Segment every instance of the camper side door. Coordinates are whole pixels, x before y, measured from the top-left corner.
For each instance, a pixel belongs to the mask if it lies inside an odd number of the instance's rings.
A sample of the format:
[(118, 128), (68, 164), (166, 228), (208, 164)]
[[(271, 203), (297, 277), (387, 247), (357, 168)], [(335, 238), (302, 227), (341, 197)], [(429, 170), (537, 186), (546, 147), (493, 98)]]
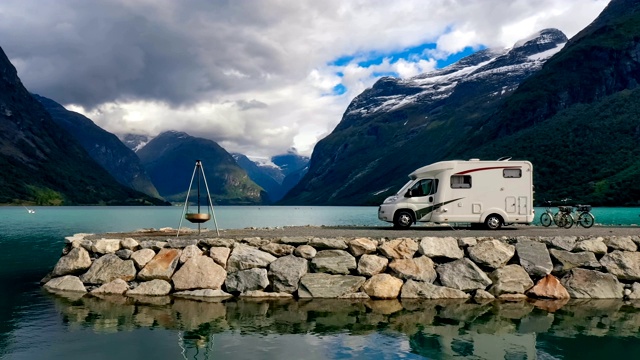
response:
[(436, 179), (421, 179), (414, 184), (405, 194), (407, 201), (413, 205), (417, 221), (430, 221), (434, 205), (434, 197), (437, 191), (439, 181)]

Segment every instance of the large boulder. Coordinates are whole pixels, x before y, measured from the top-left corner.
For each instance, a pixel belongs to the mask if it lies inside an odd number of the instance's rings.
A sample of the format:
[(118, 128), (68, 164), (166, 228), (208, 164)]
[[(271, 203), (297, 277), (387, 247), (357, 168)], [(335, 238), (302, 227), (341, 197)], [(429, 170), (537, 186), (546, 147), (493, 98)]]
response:
[(515, 255), (515, 247), (498, 240), (489, 240), (487, 241), (483, 241), (468, 249), (469, 256), (476, 264), (490, 268), (495, 269), (502, 267)]
[(176, 291), (199, 289), (220, 289), (227, 276), (227, 272), (211, 258), (206, 256), (198, 256), (190, 259), (177, 271), (173, 274), (172, 281)]
[(417, 258), (407, 259), (398, 259), (394, 260), (389, 264), (389, 268), (401, 279), (409, 279), (431, 283), (436, 279), (437, 275), (434, 267), (434, 263), (428, 256), (421, 256)]
[(637, 244), (633, 241), (631, 237), (610, 237), (612, 238), (605, 239), (604, 242), (610, 250), (614, 250), (627, 251), (634, 252), (638, 250)]
[(92, 263), (89, 254), (83, 247), (72, 248), (68, 254), (60, 258), (53, 269), (52, 276), (56, 277), (65, 275), (81, 273), (89, 269)]
[(317, 253), (315, 257), (311, 261), (311, 265), (316, 272), (320, 272), (334, 274), (349, 274), (351, 269), (356, 269), (357, 265), (355, 257), (343, 250), (322, 250)]
[(157, 279), (153, 279), (153, 280), (140, 283), (138, 286), (133, 289), (127, 291), (125, 295), (135, 295), (158, 296), (163, 296), (168, 295), (171, 291), (171, 284), (165, 280)]
[(599, 263), (594, 254), (595, 253), (583, 251), (575, 253), (567, 251), (555, 249), (551, 249), (550, 252), (553, 257), (560, 265), (559, 271), (563, 273), (577, 267), (596, 269), (601, 267), (600, 261)]
[(292, 293), (297, 291), (301, 277), (305, 275), (308, 271), (308, 261), (302, 258), (290, 255), (279, 258), (269, 265), (268, 277), (275, 292), (283, 292)]
[(271, 242), (267, 244), (260, 247), (261, 250), (269, 253), (277, 257), (280, 257), (292, 254), (295, 249), (294, 245), (280, 244)]
[(177, 267), (181, 254), (181, 250), (170, 248), (163, 248), (155, 255), (153, 259), (146, 264), (138, 274), (137, 278), (143, 281), (147, 281), (155, 279), (160, 279), (168, 281), (170, 280)]
[(393, 299), (397, 298), (403, 285), (403, 281), (389, 274), (378, 274), (373, 276), (364, 283), (362, 287), (365, 293), (372, 298), (383, 299)]
[(565, 287), (571, 298), (589, 298), (598, 299), (619, 298), (623, 298), (623, 286), (614, 275), (586, 269), (574, 268), (565, 276), (560, 281)]
[(136, 275), (136, 270), (132, 260), (123, 260), (114, 254), (107, 254), (95, 260), (87, 272), (80, 276), (81, 281), (86, 284), (103, 284), (108, 283), (116, 279), (121, 279), (125, 281), (130, 281), (134, 279)]
[(539, 278), (551, 273), (553, 266), (549, 252), (545, 244), (541, 242), (528, 239), (519, 239), (516, 245), (516, 252), (518, 256), (520, 264), (530, 276)]
[(434, 237), (425, 237), (420, 241), (419, 248), (420, 255), (421, 254), (431, 258), (460, 259), (464, 256), (464, 252), (460, 248), (456, 239), (452, 237), (446, 237), (442, 238)]
[(597, 255), (601, 255), (606, 254), (608, 250), (606, 245), (601, 237), (597, 237), (599, 238), (588, 239), (577, 242), (573, 250), (576, 251), (586, 251), (591, 252)]
[(181, 255), (179, 259), (179, 264), (183, 264), (188, 260), (193, 257), (199, 256), (203, 255), (203, 252), (197, 245), (191, 244), (183, 248)]
[(91, 294), (105, 294), (103, 295), (116, 294), (121, 295), (125, 293), (129, 288), (128, 283), (121, 279), (116, 279), (99, 287), (91, 291)]
[(554, 299), (566, 299), (570, 298), (570, 296), (566, 289), (554, 275), (548, 275), (543, 278), (539, 280), (537, 284), (527, 291), (527, 295), (533, 297), (537, 298)]
[(131, 238), (125, 238), (121, 240), (120, 241), (120, 248), (130, 250), (135, 252), (136, 251), (140, 248), (139, 244), (135, 239)]
[(227, 271), (232, 272), (254, 268), (265, 268), (272, 262), (276, 260), (276, 257), (268, 253), (248, 245), (240, 244), (236, 244), (227, 262)]
[(299, 257), (309, 260), (316, 256), (317, 252), (317, 250), (311, 246), (310, 245), (302, 244), (304, 245), (300, 245), (294, 250), (294, 254)]
[(518, 265), (512, 264), (513, 265), (508, 265), (494, 271), (489, 275), (494, 284), (489, 291), (495, 296), (499, 296), (506, 293), (513, 294), (522, 294), (534, 285), (533, 282), (524, 268)]
[(442, 286), (438, 286), (433, 284), (419, 281), (409, 280), (402, 286), (400, 297), (403, 299), (412, 299), (416, 298), (423, 299), (465, 299), (470, 297), (470, 295), (462, 291)]
[(358, 274), (366, 276), (372, 276), (381, 273), (385, 271), (388, 265), (389, 261), (387, 258), (377, 255), (370, 254), (366, 254), (361, 256), (358, 262), (357, 270)]
[(258, 290), (264, 290), (269, 284), (267, 270), (263, 268), (250, 268), (252, 269), (243, 270), (228, 274), (224, 283), (228, 292), (233, 293), (243, 293), (247, 291)]
[(342, 239), (320, 238), (314, 238), (307, 244), (319, 250), (335, 249), (340, 250), (344, 250), (348, 248), (346, 241)]
[(486, 289), (486, 287), (492, 284), (491, 280), (477, 265), (467, 258), (463, 258), (455, 261), (439, 265), (436, 269), (439, 276), (440, 283), (445, 286), (463, 291), (466, 291), (478, 289)]
[(600, 263), (606, 268), (608, 272), (616, 276), (618, 279), (636, 281), (640, 280), (640, 252), (632, 252), (615, 250), (601, 258)]
[(308, 273), (301, 278), (298, 293), (298, 298), (337, 298), (344, 295), (358, 292), (366, 280), (365, 277), (346, 275), (333, 275), (322, 273)]
[(577, 237), (573, 236), (555, 236), (557, 237), (547, 238), (545, 240), (548, 245), (554, 248), (567, 251), (572, 251), (576, 245)]
[(107, 254), (114, 253), (120, 249), (120, 239), (99, 239), (94, 241), (91, 249), (93, 253), (100, 254)]
[(87, 291), (82, 282), (78, 277), (70, 275), (66, 275), (64, 276), (55, 278), (48, 281), (44, 286), (44, 288), (50, 291), (56, 291), (75, 292), (86, 293)]
[(227, 263), (229, 256), (231, 252), (231, 249), (226, 247), (211, 247), (209, 250), (209, 255), (214, 261), (214, 262), (218, 264), (224, 268), (226, 268)]
[(418, 251), (418, 244), (415, 240), (408, 238), (399, 238), (393, 240), (387, 241), (378, 247), (379, 252), (383, 255), (389, 259), (408, 259), (413, 258), (414, 254)]
[(349, 251), (356, 257), (359, 257), (365, 254), (371, 254), (375, 252), (377, 248), (377, 242), (367, 238), (357, 238), (348, 242)]
[(156, 254), (152, 249), (141, 249), (136, 251), (129, 257), (133, 261), (136, 268), (139, 269), (143, 268), (146, 264), (154, 258)]

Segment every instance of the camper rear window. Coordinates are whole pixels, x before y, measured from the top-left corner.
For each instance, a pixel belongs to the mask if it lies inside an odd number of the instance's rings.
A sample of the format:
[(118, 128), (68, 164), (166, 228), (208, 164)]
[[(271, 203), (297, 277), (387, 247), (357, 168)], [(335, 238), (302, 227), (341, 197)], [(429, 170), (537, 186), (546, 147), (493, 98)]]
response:
[(521, 169), (503, 169), (503, 177), (506, 178), (520, 178), (522, 177), (522, 173)]
[(469, 175), (452, 175), (451, 178), (451, 188), (471, 188), (472, 181), (471, 180), (471, 176)]

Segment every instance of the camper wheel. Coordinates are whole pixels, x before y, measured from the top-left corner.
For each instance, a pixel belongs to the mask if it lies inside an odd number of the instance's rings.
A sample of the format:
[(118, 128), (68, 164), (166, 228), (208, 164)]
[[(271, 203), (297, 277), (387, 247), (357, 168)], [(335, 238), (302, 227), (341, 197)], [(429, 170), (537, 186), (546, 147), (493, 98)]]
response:
[(394, 219), (394, 227), (400, 229), (408, 229), (414, 221), (413, 219), (413, 215), (410, 211), (406, 210), (400, 210), (396, 212)]
[(485, 225), (488, 229), (492, 230), (496, 230), (500, 229), (503, 223), (502, 219), (499, 215), (495, 214), (490, 214), (485, 220)]

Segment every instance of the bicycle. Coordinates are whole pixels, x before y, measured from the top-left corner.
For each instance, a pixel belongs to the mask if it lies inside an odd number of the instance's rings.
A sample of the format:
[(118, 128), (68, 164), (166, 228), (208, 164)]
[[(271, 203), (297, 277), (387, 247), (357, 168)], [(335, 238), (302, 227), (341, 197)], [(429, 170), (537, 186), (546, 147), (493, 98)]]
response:
[[(592, 209), (591, 205), (575, 205), (576, 213), (579, 217), (575, 221), (577, 227), (579, 225), (585, 228), (589, 228), (593, 225), (595, 221), (595, 217), (590, 213), (591, 208)], [(573, 214), (569, 214), (573, 221)]]
[(546, 205), (546, 209), (545, 210), (540, 216), (540, 222), (544, 227), (548, 227), (553, 223), (554, 215), (552, 211), (551, 210), (551, 201), (545, 201)]
[[(573, 210), (572, 207), (564, 206), (559, 206), (559, 211), (554, 214), (551, 210), (551, 201), (545, 201), (546, 205), (545, 211), (541, 214), (540, 218), (540, 222), (543, 226), (548, 227), (553, 223), (560, 227), (571, 227), (573, 224), (573, 218), (571, 218), (570, 214)], [(562, 202), (568, 201), (570, 199), (563, 199)]]

